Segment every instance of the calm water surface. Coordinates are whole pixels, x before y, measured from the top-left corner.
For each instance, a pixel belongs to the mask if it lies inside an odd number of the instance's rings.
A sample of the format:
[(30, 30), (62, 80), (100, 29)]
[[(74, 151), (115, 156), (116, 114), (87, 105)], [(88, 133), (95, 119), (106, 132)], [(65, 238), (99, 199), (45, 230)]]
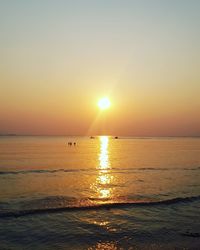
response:
[[(92, 139), (85, 137), (17, 137), (0, 137), (0, 249), (185, 249), (200, 249), (200, 139), (196, 138), (123, 138), (115, 139), (105, 136)], [(69, 141), (76, 142), (76, 145), (68, 146)]]

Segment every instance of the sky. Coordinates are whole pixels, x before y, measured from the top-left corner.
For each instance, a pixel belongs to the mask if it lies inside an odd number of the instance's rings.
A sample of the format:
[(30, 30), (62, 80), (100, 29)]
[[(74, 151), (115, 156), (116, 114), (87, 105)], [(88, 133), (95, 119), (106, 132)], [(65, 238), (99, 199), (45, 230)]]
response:
[[(99, 134), (133, 136), (200, 136), (200, 1), (196, 0), (129, 0), (73, 0), (69, 1), (59, 0), (33, 0), (0, 0), (0, 134), (8, 133), (42, 135), (82, 135)], [(104, 96), (109, 97), (112, 105), (108, 110), (100, 111), (97, 105), (98, 99)]]

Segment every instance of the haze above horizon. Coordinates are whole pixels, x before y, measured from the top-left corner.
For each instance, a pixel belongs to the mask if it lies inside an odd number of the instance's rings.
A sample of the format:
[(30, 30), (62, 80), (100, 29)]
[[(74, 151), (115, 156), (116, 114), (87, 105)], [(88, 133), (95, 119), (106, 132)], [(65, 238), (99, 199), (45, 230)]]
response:
[[(200, 1), (194, 0), (147, 1), (111, 0), (106, 2), (102, 1), (46, 1), (34, 1), (0, 1), (0, 130), (0, 134), (63, 135), (84, 135), (105, 134), (130, 136), (200, 136), (200, 100), (199, 96), (200, 90)], [(99, 110), (97, 103), (104, 96), (108, 97), (112, 105), (107, 109)]]

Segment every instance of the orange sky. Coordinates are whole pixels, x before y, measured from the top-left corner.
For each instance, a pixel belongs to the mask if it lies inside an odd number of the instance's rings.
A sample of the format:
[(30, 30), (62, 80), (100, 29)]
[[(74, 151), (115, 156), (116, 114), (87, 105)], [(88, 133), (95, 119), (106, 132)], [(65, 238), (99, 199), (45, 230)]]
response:
[[(72, 3), (60, 1), (53, 2), (43, 1), (26, 2), (22, 1), (5, 1), (0, 3), (0, 27), (1, 31), (0, 58), (0, 133), (71, 135), (104, 134), (141, 136), (195, 136), (200, 135), (200, 70), (200, 34), (199, 30), (200, 20), (200, 3), (196, 1), (153, 1), (150, 5), (148, 1), (124, 1), (99, 2), (89, 1)], [(100, 113), (96, 103), (103, 96), (107, 96), (111, 99), (112, 105), (110, 109)]]

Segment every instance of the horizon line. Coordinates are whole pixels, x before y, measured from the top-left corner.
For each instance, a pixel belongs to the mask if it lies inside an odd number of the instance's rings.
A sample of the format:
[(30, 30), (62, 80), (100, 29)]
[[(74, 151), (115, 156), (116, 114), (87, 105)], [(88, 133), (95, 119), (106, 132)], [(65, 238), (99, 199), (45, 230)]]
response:
[(8, 137), (28, 136), (58, 136), (75, 137), (88, 137), (93, 136), (97, 137), (104, 136), (114, 137), (116, 136), (120, 138), (121, 137), (127, 137), (144, 138), (152, 138), (152, 137), (156, 138), (164, 137), (162, 138), (173, 137), (200, 137), (200, 135), (119, 135), (103, 134), (99, 134), (93, 135), (95, 134), (88, 135), (84, 135), (76, 134), (78, 135), (62, 134), (24, 134), (6, 133), (0, 133), (0, 137), (6, 136)]

